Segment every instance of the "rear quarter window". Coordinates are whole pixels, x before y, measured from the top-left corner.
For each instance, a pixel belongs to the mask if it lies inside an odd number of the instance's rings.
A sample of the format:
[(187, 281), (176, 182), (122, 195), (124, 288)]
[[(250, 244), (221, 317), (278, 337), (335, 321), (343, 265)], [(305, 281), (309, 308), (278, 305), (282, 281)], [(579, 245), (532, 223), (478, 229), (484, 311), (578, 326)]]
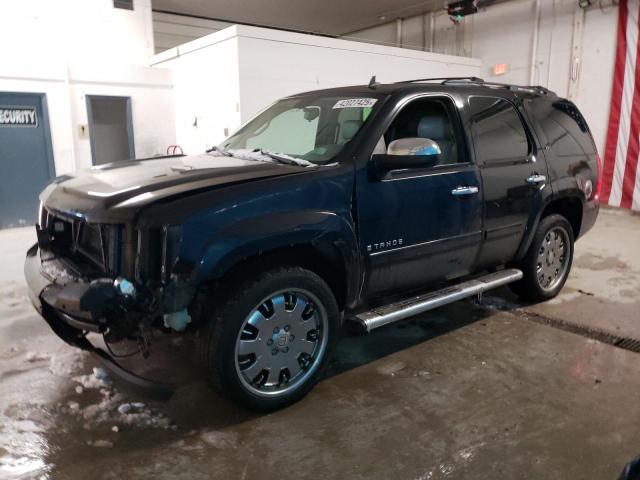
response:
[(548, 146), (556, 157), (563, 157), (581, 155), (592, 155), (596, 153), (594, 143), (585, 120), (575, 105), (571, 102), (565, 100), (551, 101), (539, 99), (528, 101), (528, 109), (545, 138)]

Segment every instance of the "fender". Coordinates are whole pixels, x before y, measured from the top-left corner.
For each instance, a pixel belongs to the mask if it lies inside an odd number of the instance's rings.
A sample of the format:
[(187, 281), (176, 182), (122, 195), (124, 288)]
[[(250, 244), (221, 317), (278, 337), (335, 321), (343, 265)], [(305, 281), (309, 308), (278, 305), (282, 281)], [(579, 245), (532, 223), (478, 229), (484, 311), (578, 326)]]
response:
[(303, 210), (290, 212), (281, 212), (244, 219), (226, 226), (215, 233), (207, 242), (200, 260), (193, 275), (194, 281), (196, 285), (221, 277), (236, 264), (251, 256), (264, 253), (278, 249), (303, 245), (309, 245), (317, 249), (319, 254), (329, 259), (337, 253), (347, 275), (345, 296), (347, 303), (355, 297), (362, 273), (359, 258), (359, 249), (353, 222), (332, 212), (324, 211)]
[[(550, 204), (556, 201), (567, 198), (573, 198), (579, 200), (584, 211), (585, 202), (584, 193), (578, 187), (576, 182), (573, 188), (565, 189), (559, 191), (553, 187), (553, 193), (549, 188), (550, 193), (543, 197), (539, 206), (535, 206), (536, 215), (531, 215), (525, 231), (525, 233), (515, 257), (515, 260), (521, 260), (525, 255), (533, 239), (535, 233), (545, 211)], [(556, 187), (555, 183), (553, 186)]]

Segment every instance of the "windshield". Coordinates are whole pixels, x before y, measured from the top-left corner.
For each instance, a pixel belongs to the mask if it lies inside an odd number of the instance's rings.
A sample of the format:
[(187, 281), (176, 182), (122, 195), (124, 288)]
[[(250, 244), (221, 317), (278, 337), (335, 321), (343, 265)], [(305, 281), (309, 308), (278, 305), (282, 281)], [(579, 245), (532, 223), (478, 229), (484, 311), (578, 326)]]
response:
[(366, 97), (348, 96), (316, 97), (307, 96), (280, 100), (262, 112), (219, 146), (217, 150), (226, 154), (246, 156), (248, 152), (258, 152), (276, 161), (293, 163), (319, 165), (331, 163), (333, 159), (357, 133), (375, 108), (379, 106), (379, 96), (370, 95)]

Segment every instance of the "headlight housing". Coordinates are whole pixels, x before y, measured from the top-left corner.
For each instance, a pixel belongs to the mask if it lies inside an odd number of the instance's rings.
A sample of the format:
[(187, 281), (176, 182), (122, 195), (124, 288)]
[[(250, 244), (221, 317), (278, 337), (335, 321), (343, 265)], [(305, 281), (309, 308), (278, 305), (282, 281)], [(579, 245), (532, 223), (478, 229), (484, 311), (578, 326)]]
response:
[(144, 282), (155, 281), (165, 284), (169, 279), (179, 254), (182, 235), (182, 227), (179, 225), (164, 225), (160, 227), (152, 227), (141, 229), (138, 233), (138, 244), (136, 264), (136, 277), (138, 281)]

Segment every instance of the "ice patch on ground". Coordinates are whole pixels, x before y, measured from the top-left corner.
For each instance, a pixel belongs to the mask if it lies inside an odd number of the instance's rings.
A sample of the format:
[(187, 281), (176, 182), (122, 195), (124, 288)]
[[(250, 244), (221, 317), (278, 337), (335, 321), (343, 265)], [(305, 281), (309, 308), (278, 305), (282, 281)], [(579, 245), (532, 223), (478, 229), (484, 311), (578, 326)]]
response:
[(28, 362), (33, 363), (50, 359), (50, 356), (46, 354), (32, 351), (28, 351), (26, 355), (26, 359)]
[(84, 361), (85, 353), (79, 350), (68, 351), (54, 354), (50, 360), (49, 370), (55, 375), (65, 377), (69, 377), (77, 371), (81, 369)]
[[(79, 383), (75, 390), (78, 395), (76, 400), (69, 401), (63, 408), (65, 412), (84, 422), (83, 428), (91, 430), (97, 426), (107, 423), (112, 425), (110, 429), (116, 432), (122, 427), (130, 427), (135, 428), (146, 427), (167, 429), (173, 427), (173, 422), (163, 414), (155, 411), (143, 402), (129, 402), (123, 393), (117, 391), (105, 370), (96, 366), (90, 374), (73, 377), (73, 380)], [(88, 397), (94, 399), (92, 403), (86, 405)], [(99, 394), (99, 399), (95, 401), (96, 389)]]
[[(105, 370), (98, 367), (94, 367), (92, 373), (90, 374), (73, 377), (74, 381), (79, 383), (85, 389), (96, 389), (105, 388), (109, 387), (111, 383)], [(77, 393), (83, 393), (79, 392), (76, 388)]]
[(383, 375), (387, 375), (394, 376), (398, 372), (406, 367), (405, 363), (401, 361), (392, 361), (384, 364), (376, 368), (377, 372)]
[(238, 444), (238, 438), (236, 433), (220, 431), (221, 430), (205, 430), (201, 431), (192, 431), (188, 433), (186, 437), (175, 442), (171, 445), (173, 448), (187, 451), (200, 450), (210, 447), (219, 449), (232, 448), (237, 448)]
[(483, 295), (481, 299), (475, 301), (476, 304), (487, 309), (492, 310), (517, 310), (521, 308), (521, 305), (518, 304), (498, 296), (493, 296)]
[(100, 448), (110, 448), (114, 446), (113, 442), (106, 440), (98, 439), (100, 440), (91, 440), (87, 441), (87, 445)]
[(237, 439), (235, 434), (231, 433), (214, 430), (210, 431), (205, 431), (200, 434), (200, 439), (206, 444), (213, 447), (218, 448), (222, 448), (235, 447), (237, 443)]

